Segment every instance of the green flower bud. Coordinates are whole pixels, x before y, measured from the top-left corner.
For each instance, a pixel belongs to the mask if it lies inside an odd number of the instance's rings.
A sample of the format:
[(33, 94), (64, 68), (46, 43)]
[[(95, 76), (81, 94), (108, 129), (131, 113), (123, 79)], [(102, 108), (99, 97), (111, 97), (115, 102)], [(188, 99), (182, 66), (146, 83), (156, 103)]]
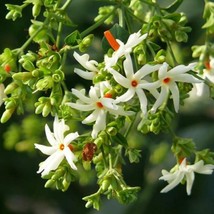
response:
[(15, 109), (16, 108), (11, 109), (13, 108), (9, 109), (6, 109), (2, 115), (1, 119), (1, 123), (4, 123), (8, 121), (11, 117)]
[(51, 105), (48, 103), (46, 103), (43, 108), (42, 115), (43, 117), (47, 117), (51, 111)]
[(45, 104), (41, 103), (43, 104), (38, 105), (35, 110), (35, 114), (39, 114), (42, 113), (43, 109)]
[(40, 69), (36, 69), (32, 71), (32, 76), (35, 77), (43, 77), (44, 74), (43, 71), (39, 70)]
[(107, 127), (106, 132), (107, 130), (107, 133), (111, 136), (115, 136), (116, 135), (118, 131), (117, 128), (113, 127)]
[(94, 38), (94, 35), (92, 34), (87, 35), (89, 36), (84, 37), (82, 41), (83, 45), (87, 46), (86, 47), (90, 46)]
[[(43, 24), (42, 22), (36, 21), (32, 21), (33, 23), (29, 28), (29, 34), (33, 39), (34, 42), (40, 43), (46, 41), (44, 42), (48, 42), (51, 35), (49, 29), (47, 27), (43, 26), (43, 28), (38, 32), (38, 31), (39, 29)], [(37, 32), (36, 36), (34, 35), (37, 31), (38, 33)], [(31, 36), (35, 36), (33, 37)]]
[(137, 57), (138, 64), (140, 65), (144, 65), (146, 62), (146, 58), (145, 54), (139, 54)]
[(117, 94), (121, 94), (123, 91), (123, 87), (121, 85), (117, 84), (114, 88), (114, 90)]
[(30, 72), (34, 70), (35, 68), (34, 64), (30, 61), (29, 60), (25, 60), (22, 64), (22, 66), (25, 70), (30, 71)]
[(105, 80), (105, 76), (102, 74), (98, 74), (94, 76), (93, 81), (94, 84), (98, 83)]
[(178, 31), (180, 30), (176, 31), (175, 30), (175, 35), (176, 41), (181, 42), (187, 42), (188, 38), (187, 34), (183, 31)]
[(51, 180), (56, 180), (63, 176), (65, 172), (62, 168), (57, 169), (54, 173), (54, 174), (51, 178)]
[(156, 62), (162, 64), (164, 61), (165, 63), (166, 55), (166, 51), (162, 49), (158, 51), (154, 59), (155, 59)]
[(32, 14), (35, 19), (40, 13), (41, 11), (41, 2), (37, 4), (34, 4), (33, 8), (32, 6)]
[(17, 83), (13, 82), (8, 85), (6, 87), (4, 91), (5, 94), (10, 94), (18, 87)]
[(51, 179), (49, 180), (45, 183), (45, 188), (51, 188), (55, 186), (56, 181)]
[(9, 11), (6, 16), (6, 19), (12, 19), (14, 21), (18, 18), (22, 17), (22, 7), (18, 5), (7, 4), (5, 5)]
[(5, 109), (14, 109), (17, 105), (16, 100), (11, 98), (10, 97), (9, 101), (6, 101), (5, 104)]
[(93, 202), (90, 200), (88, 201), (87, 202), (85, 206), (87, 208), (89, 208), (93, 206)]
[(27, 59), (31, 61), (32, 62), (36, 61), (38, 59), (38, 55), (35, 53), (31, 51), (27, 51), (29, 52), (25, 55)]
[(46, 90), (47, 90), (53, 87), (53, 80), (51, 76), (45, 76), (44, 78), (39, 80), (36, 84), (36, 88), (41, 91)]
[(103, 191), (107, 191), (110, 185), (110, 183), (109, 179), (104, 179), (104, 181), (102, 181), (101, 188)]
[(21, 73), (17, 73), (13, 74), (12, 78), (15, 80), (22, 81), (24, 83), (25, 83), (31, 79), (32, 77), (32, 76), (31, 72), (19, 72)]

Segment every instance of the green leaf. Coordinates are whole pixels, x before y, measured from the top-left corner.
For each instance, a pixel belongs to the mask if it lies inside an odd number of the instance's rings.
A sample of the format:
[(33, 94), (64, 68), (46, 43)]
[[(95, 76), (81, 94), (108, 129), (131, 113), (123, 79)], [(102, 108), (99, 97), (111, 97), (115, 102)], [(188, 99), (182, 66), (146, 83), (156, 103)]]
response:
[(183, 0), (175, 0), (173, 3), (163, 10), (166, 10), (167, 12), (172, 13), (176, 11), (181, 4), (182, 4)]
[(66, 40), (64, 40), (66, 45), (68, 45), (72, 46), (77, 44), (77, 41), (81, 39), (81, 36), (79, 31), (77, 30), (74, 31), (69, 35), (64, 39)]

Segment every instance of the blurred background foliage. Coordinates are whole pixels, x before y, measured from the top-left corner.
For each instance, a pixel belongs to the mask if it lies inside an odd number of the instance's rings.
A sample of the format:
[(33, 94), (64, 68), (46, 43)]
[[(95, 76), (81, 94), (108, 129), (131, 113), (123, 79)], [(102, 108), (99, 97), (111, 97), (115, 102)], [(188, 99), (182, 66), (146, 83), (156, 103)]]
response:
[[(93, 177), (93, 173), (82, 174), (79, 182), (73, 183), (66, 193), (58, 191), (44, 188), (44, 182), (36, 172), (43, 157), (34, 150), (33, 143), (43, 143), (46, 141), (44, 133), (44, 126), (47, 122), (48, 118), (43, 119), (41, 116), (32, 115), (33, 109), (33, 105), (30, 100), (27, 104), (27, 113), (23, 116), (19, 116), (15, 117), (5, 124), (0, 125), (1, 138), (0, 149), (0, 213), (5, 214), (10, 213), (31, 214), (68, 214), (72, 213), (83, 214), (130, 214), (178, 214), (182, 213), (189, 214), (199, 214), (203, 213), (210, 214), (214, 214), (214, 175), (209, 176), (197, 175), (193, 188), (191, 197), (186, 195), (185, 186), (180, 185), (165, 195), (159, 192), (167, 184), (157, 179), (160, 177), (162, 168), (169, 169), (176, 163), (170, 152), (171, 142), (165, 135), (152, 135), (144, 136), (141, 134), (133, 131), (133, 135), (128, 139), (131, 146), (142, 148), (142, 160), (139, 164), (125, 165), (123, 174), (128, 185), (142, 187), (138, 201), (128, 206), (120, 205), (116, 201), (104, 199), (101, 210), (97, 211), (85, 208), (85, 202), (80, 199), (85, 196), (95, 192), (97, 187)], [(175, 131), (179, 136), (193, 138), (197, 145), (197, 149), (208, 148), (214, 151), (214, 102), (208, 98), (204, 97), (199, 99), (189, 99), (181, 110), (179, 115), (175, 119), (173, 125)], [(31, 15), (31, 11), (25, 9), (23, 17), (14, 22), (5, 20), (6, 10), (5, 3), (18, 4), (20, 1), (8, 0), (0, 0), (0, 6), (1, 10), (0, 15), (0, 53), (7, 47), (13, 49), (20, 46), (25, 41), (28, 36), (27, 30), (30, 23)], [(195, 44), (199, 45), (204, 43), (204, 31), (200, 30), (203, 23), (202, 17), (204, 0), (185, 0), (179, 9), (188, 16), (189, 21), (188, 25), (192, 27), (188, 42), (174, 47), (177, 58), (182, 62), (191, 60), (191, 46)], [(70, 15), (81, 31), (90, 26), (102, 2), (91, 0), (73, 0), (70, 10)], [(103, 32), (108, 26), (102, 26), (95, 31), (96, 36), (93, 46), (89, 51), (94, 59), (100, 60), (101, 54), (101, 37)], [(74, 60), (70, 57), (67, 70), (69, 75), (69, 73), (75, 65)], [(159, 0), (158, 2), (163, 6), (169, 4), (173, 0)], [(72, 82), (76, 81), (68, 75), (67, 80), (72, 88)], [(66, 29), (69, 35), (72, 29)], [(50, 124), (52, 128), (52, 118), (50, 118)], [(0, 111), (3, 112), (2, 106)], [(80, 84), (87, 84), (83, 82)]]

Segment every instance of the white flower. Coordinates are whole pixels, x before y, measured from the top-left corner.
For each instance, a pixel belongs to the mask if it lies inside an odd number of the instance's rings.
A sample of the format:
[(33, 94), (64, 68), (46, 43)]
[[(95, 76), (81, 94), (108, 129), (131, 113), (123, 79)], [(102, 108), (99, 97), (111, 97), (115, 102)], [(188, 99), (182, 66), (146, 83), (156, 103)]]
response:
[[(200, 75), (201, 78), (205, 80), (207, 80), (212, 83), (214, 83), (214, 58), (210, 56), (209, 59), (210, 60), (206, 63), (205, 64), (206, 69), (203, 69), (203, 74)], [(199, 83), (195, 84), (196, 88), (196, 95), (199, 96), (209, 96), (209, 87), (203, 82), (201, 83)]]
[(47, 139), (51, 146), (46, 146), (38, 144), (35, 144), (35, 148), (39, 149), (41, 152), (49, 156), (44, 162), (40, 163), (38, 173), (42, 172), (42, 176), (49, 174), (50, 171), (56, 169), (65, 157), (67, 161), (72, 169), (77, 170), (77, 168), (73, 162), (77, 159), (76, 158), (71, 150), (71, 145), (69, 144), (79, 136), (77, 132), (68, 134), (65, 138), (64, 133), (69, 130), (69, 127), (66, 125), (64, 120), (59, 120), (58, 117), (55, 117), (53, 128), (54, 132), (52, 133), (49, 128), (47, 124), (46, 123), (45, 130)]
[(77, 91), (79, 90), (73, 89), (72, 88), (72, 93), (79, 99), (77, 103), (68, 103), (66, 104), (73, 108), (82, 111), (93, 111), (81, 122), (84, 124), (89, 124), (95, 122), (93, 126), (92, 137), (95, 138), (97, 137), (98, 133), (106, 128), (106, 118), (107, 112), (117, 116), (118, 115), (130, 115), (130, 112), (125, 112), (122, 107), (118, 106), (114, 103), (114, 99), (107, 97), (101, 93), (104, 91), (99, 87), (93, 87), (92, 85), (89, 91), (89, 97), (85, 96), (85, 90)]
[(73, 55), (74, 57), (87, 71), (84, 71), (78, 68), (76, 68), (75, 67), (74, 72), (77, 74), (81, 77), (88, 80), (92, 80), (93, 78), (98, 72), (99, 71), (97, 67), (98, 64), (99, 63), (94, 60), (89, 60), (89, 55), (87, 54), (80, 55), (76, 52), (75, 51)]
[(105, 56), (104, 60), (105, 64), (105, 69), (107, 70), (116, 64), (119, 58), (132, 52), (132, 49), (144, 40), (147, 36), (147, 34), (143, 34), (142, 36), (139, 30), (137, 33), (134, 33), (130, 35), (126, 43), (125, 44), (121, 41), (118, 39), (116, 39), (117, 44), (118, 42), (119, 48), (115, 51), (114, 52), (111, 57)]
[(159, 179), (159, 180), (163, 180), (168, 182), (169, 183), (165, 188), (161, 190), (161, 193), (165, 193), (171, 190), (185, 179), (186, 183), (186, 191), (189, 196), (191, 193), (192, 186), (194, 181), (195, 175), (194, 173), (205, 174), (212, 174), (212, 173), (214, 169), (214, 165), (210, 164), (206, 164), (205, 166), (203, 160), (201, 160), (192, 165), (188, 165), (186, 162), (186, 158), (184, 158), (180, 165), (179, 165), (175, 171), (171, 172), (165, 171), (167, 170), (162, 170), (163, 177), (162, 175)]
[[(113, 69), (108, 70), (110, 71), (110, 72), (113, 76), (116, 82), (117, 82), (123, 87), (128, 89), (124, 94), (116, 98), (116, 103), (121, 102), (126, 102), (133, 98), (135, 94), (138, 96), (140, 103), (141, 110), (145, 115), (147, 111), (147, 99), (143, 89), (147, 89), (147, 86), (146, 88), (148, 82), (146, 80), (142, 79), (149, 74), (159, 69), (160, 65), (151, 65), (147, 64), (142, 67), (135, 73), (134, 72), (133, 67), (132, 60), (129, 54), (127, 54), (123, 64), (124, 70), (126, 77), (125, 77)], [(156, 89), (150, 88), (150, 92), (153, 96), (157, 98), (159, 94)]]
[(4, 92), (5, 86), (4, 88), (4, 84), (0, 84), (0, 107), (3, 103), (4, 101), (4, 97), (5, 99), (7, 97)]
[(201, 81), (190, 74), (186, 73), (186, 72), (191, 70), (195, 67), (196, 63), (192, 63), (187, 66), (183, 65), (179, 65), (169, 70), (168, 69), (169, 66), (165, 61), (160, 68), (158, 74), (158, 80), (155, 82), (151, 83), (147, 85), (148, 89), (151, 87), (152, 88), (161, 88), (160, 95), (154, 104), (151, 110), (153, 112), (155, 112), (157, 108), (161, 106), (167, 99), (170, 91), (172, 96), (175, 111), (178, 112), (179, 108), (180, 101), (179, 90), (177, 85), (176, 82), (197, 83), (201, 82)]

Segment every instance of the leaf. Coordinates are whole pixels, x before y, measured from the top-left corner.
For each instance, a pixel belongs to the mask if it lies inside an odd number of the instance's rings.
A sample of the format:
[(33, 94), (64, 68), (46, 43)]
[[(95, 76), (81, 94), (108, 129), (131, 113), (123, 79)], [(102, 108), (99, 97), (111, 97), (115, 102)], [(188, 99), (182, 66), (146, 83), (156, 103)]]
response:
[(77, 44), (77, 41), (81, 39), (81, 36), (79, 31), (77, 30), (74, 31), (69, 35), (64, 39), (66, 40), (64, 40), (66, 45), (68, 45), (72, 46)]
[(181, 4), (182, 4), (183, 0), (175, 0), (173, 3), (163, 10), (166, 10), (167, 12), (172, 13), (176, 11)]
[(172, 13), (176, 11), (183, 2), (183, 0), (177, 0), (175, 1), (165, 9), (167, 12)]

